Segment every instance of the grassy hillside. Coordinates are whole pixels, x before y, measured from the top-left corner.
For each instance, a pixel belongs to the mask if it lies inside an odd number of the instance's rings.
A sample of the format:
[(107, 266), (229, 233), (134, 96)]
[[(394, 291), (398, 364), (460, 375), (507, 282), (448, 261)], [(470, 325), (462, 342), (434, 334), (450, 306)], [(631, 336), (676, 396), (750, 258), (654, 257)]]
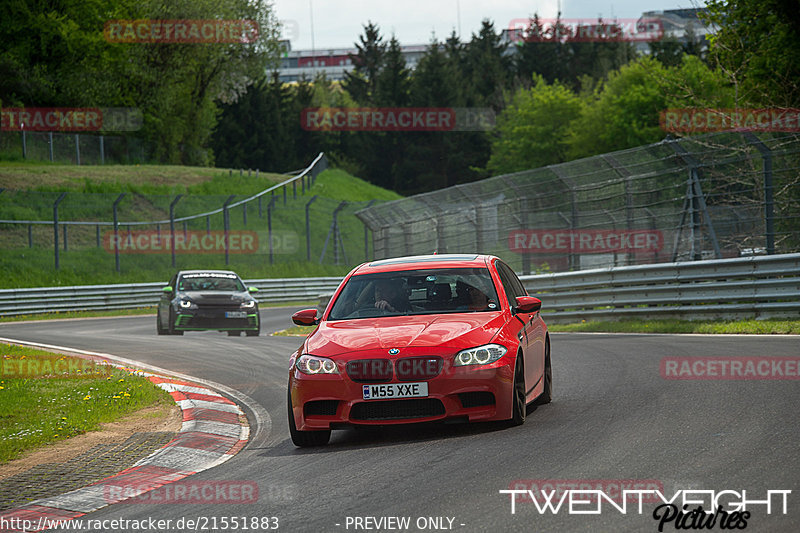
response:
[[(319, 175), (313, 186), (303, 192), (299, 183), (296, 190), (287, 186), (285, 200), (283, 190), (262, 198), (261, 205), (255, 201), (229, 210), (230, 231), (254, 234), (259, 248), (252, 254), (229, 254), (229, 265), (225, 264), (224, 249), (202, 254), (177, 254), (174, 269), (169, 253), (120, 253), (120, 273), (115, 272), (115, 258), (108, 246), (97, 246), (98, 227), (93, 224), (67, 227), (67, 246), (64, 250), (63, 225), (59, 234), (60, 270), (54, 268), (53, 225), (0, 224), (0, 288), (160, 281), (169, 279), (177, 268), (230, 268), (246, 278), (290, 277), (342, 275), (365, 258), (363, 225), (353, 214), (372, 200), (380, 202), (398, 199), (399, 195), (367, 183), (340, 170), (328, 170)], [(286, 176), (267, 174), (241, 176), (218, 169), (145, 165), (88, 167), (1, 163), (0, 168), (0, 188), (7, 188), (0, 196), (0, 220), (53, 220), (53, 201), (63, 192), (68, 193), (59, 207), (59, 221), (112, 221), (112, 204), (122, 191), (126, 194), (118, 209), (119, 222), (168, 220), (170, 203), (178, 193), (184, 195), (176, 205), (176, 217), (184, 217), (219, 209), (232, 194), (238, 202), (284, 180)], [(219, 213), (178, 224), (175, 232), (218, 232), (224, 228), (223, 215)], [(168, 224), (133, 225), (133, 230), (169, 233)], [(307, 260), (306, 204), (316, 195), (309, 208), (311, 260)], [(334, 239), (332, 213), (346, 201), (338, 216), (339, 239)], [(102, 243), (106, 243), (111, 226), (99, 226)], [(273, 238), (271, 259), (269, 233), (271, 224)], [(122, 225), (121, 236), (126, 237), (128, 228)]]

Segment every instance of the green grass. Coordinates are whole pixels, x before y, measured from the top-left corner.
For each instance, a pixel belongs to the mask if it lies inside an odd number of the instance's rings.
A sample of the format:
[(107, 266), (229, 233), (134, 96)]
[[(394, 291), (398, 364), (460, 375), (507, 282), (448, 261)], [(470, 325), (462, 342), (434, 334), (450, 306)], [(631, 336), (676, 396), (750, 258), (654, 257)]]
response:
[[(367, 205), (367, 200), (386, 201), (400, 198), (397, 194), (369, 184), (340, 170), (331, 169), (322, 173), (308, 190), (287, 188), (285, 204), (283, 192), (262, 198), (260, 211), (257, 202), (248, 203), (246, 222), (244, 208), (230, 209), (230, 230), (255, 232), (260, 248), (253, 254), (230, 254), (227, 266), (223, 252), (208, 254), (176, 254), (176, 266), (172, 267), (170, 254), (120, 253), (120, 273), (116, 272), (114, 254), (97, 245), (96, 226), (69, 226), (68, 231), (68, 249), (63, 250), (63, 229), (59, 232), (60, 252), (60, 270), (55, 270), (53, 228), (44, 224), (31, 227), (32, 247), (28, 247), (28, 227), (24, 225), (0, 225), (0, 288), (38, 287), (166, 281), (180, 268), (214, 268), (234, 270), (246, 279), (342, 276), (365, 259), (364, 225), (352, 214)], [(59, 207), (59, 220), (107, 221), (112, 219), (110, 207), (118, 193), (98, 192), (83, 194), (84, 190), (105, 191), (115, 183), (131, 183), (132, 190), (143, 191), (162, 186), (177, 191), (175, 181), (159, 185), (142, 181), (146, 179), (157, 181), (153, 168), (163, 168), (175, 172), (182, 167), (119, 166), (117, 181), (80, 177), (76, 182), (85, 181), (83, 189), (70, 192)], [(237, 201), (264, 189), (272, 183), (269, 178), (230, 178), (218, 175), (186, 187), (187, 195), (177, 204), (176, 216), (180, 217), (220, 208), (230, 193)], [(52, 202), (61, 190), (72, 190), (56, 184), (48, 191), (6, 191), (0, 195), (0, 219), (52, 220)], [(130, 192), (119, 205), (120, 221), (161, 220), (169, 217), (169, 204), (173, 196)], [(223, 230), (223, 218), (220, 213), (209, 217), (190, 221), (185, 228), (191, 231)], [(339, 241), (332, 238), (332, 213), (343, 201), (348, 202), (338, 215)], [(311, 260), (307, 260), (306, 206), (313, 196), (317, 196), (309, 209)], [(169, 231), (168, 223), (160, 226), (142, 226), (137, 229)], [(270, 223), (273, 231), (273, 253), (270, 259), (268, 230)], [(144, 176), (124, 178), (123, 168), (132, 175), (142, 170)], [(106, 226), (100, 228), (102, 238), (110, 229)], [(334, 243), (340, 243), (337, 263)], [(220, 170), (204, 169), (212, 173), (220, 174)], [(47, 169), (61, 167), (44, 165)], [(184, 230), (180, 223), (176, 231)]]
[(637, 320), (623, 320), (616, 322), (605, 322), (595, 321), (558, 325), (554, 324), (548, 326), (550, 331), (559, 332), (603, 332), (626, 333), (683, 333), (712, 334), (800, 334), (800, 320), (748, 320), (713, 322), (670, 320), (641, 321)]
[(285, 175), (261, 172), (257, 181), (253, 172), (249, 178), (246, 170), (240, 178), (238, 170), (234, 170), (231, 178), (229, 169), (167, 165), (68, 165), (34, 161), (16, 162), (0, 161), (0, 186), (12, 190), (23, 190), (45, 192), (62, 192), (113, 193), (128, 192), (146, 194), (225, 194), (229, 189), (239, 194), (254, 193), (286, 179)]
[(90, 431), (99, 429), (101, 423), (117, 421), (121, 416), (155, 404), (172, 405), (172, 397), (146, 379), (125, 370), (95, 364), (87, 360), (14, 345), (0, 344), (0, 458), (0, 464), (15, 458), (25, 451)]
[(293, 336), (304, 337), (311, 333), (317, 326), (294, 326), (287, 329), (276, 332), (272, 335), (279, 336)]

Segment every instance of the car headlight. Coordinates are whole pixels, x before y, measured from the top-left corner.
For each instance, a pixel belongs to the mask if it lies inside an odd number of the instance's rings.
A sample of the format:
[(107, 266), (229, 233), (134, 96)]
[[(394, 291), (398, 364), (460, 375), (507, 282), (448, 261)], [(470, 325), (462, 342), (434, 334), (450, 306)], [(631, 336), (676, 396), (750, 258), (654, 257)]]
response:
[(256, 302), (255, 300), (246, 300), (248, 301), (243, 301), (240, 305), (241, 308), (246, 309), (251, 309), (255, 308)]
[(190, 309), (198, 307), (191, 300), (187, 299), (182, 299), (180, 302), (180, 307), (184, 309)]
[(296, 365), (297, 369), (307, 375), (326, 374), (339, 374), (338, 369), (336, 364), (333, 360), (325, 358), (312, 356), (304, 353), (297, 361)]
[(455, 356), (454, 366), (483, 365), (495, 362), (503, 356), (508, 351), (504, 346), (496, 344), (489, 344), (464, 350), (463, 350)]

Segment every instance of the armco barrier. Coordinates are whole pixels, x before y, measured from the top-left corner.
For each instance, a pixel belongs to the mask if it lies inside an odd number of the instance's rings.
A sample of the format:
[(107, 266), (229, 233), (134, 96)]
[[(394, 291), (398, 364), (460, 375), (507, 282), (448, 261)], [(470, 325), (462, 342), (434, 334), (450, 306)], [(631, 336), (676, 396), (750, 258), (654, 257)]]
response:
[[(142, 283), (130, 284), (0, 290), (0, 316), (28, 315), (53, 312), (144, 308), (156, 306), (160, 298), (161, 290), (167, 283)], [(245, 283), (260, 290), (254, 295), (261, 302), (316, 301), (321, 293), (333, 293), (342, 278), (331, 277), (326, 278), (274, 279), (249, 280)]]
[(692, 320), (759, 318), (800, 318), (800, 253), (728, 259), (621, 267), (552, 274), (522, 276), (521, 280), (530, 294), (543, 300), (543, 316), (548, 323), (564, 323), (585, 320), (616, 320), (624, 318), (651, 320), (670, 318)]
[[(662, 318), (699, 319), (716, 319), (800, 317), (800, 253), (730, 259), (621, 267), (520, 277), (529, 293), (543, 299), (543, 315), (550, 324), (585, 320), (616, 320), (622, 318), (658, 319)], [(164, 283), (0, 290), (0, 317), (60, 311), (127, 309), (156, 306)], [(314, 278), (249, 280), (246, 284), (259, 288), (257, 298), (261, 302), (316, 301), (330, 296), (342, 279), (334, 277)]]

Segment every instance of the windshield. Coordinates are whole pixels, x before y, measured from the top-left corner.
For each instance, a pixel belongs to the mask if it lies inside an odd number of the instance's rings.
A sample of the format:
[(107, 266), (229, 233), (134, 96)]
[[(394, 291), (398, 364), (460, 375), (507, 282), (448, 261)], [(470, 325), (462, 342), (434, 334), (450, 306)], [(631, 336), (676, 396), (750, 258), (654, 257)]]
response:
[(245, 290), (242, 282), (237, 276), (229, 274), (189, 274), (181, 277), (178, 286), (178, 290), (183, 291), (225, 291), (230, 292), (235, 291), (240, 292)]
[(357, 275), (350, 278), (334, 303), (328, 320), (338, 320), (387, 316), (469, 312), (490, 312), (499, 310), (497, 294), (488, 269), (484, 268), (453, 268), (404, 271), (386, 273)]

